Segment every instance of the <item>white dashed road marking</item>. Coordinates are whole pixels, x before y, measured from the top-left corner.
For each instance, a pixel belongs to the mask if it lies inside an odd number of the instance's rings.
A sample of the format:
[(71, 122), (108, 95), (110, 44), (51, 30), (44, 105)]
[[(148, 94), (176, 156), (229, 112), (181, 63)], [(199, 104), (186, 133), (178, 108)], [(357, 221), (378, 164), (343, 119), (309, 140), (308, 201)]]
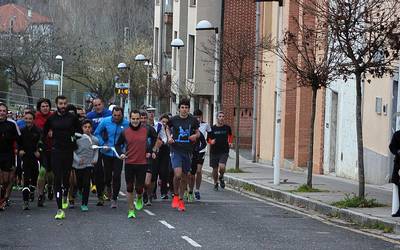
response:
[(160, 223), (164, 225), (168, 228), (171, 229), (175, 229), (175, 227), (174, 227), (168, 223), (164, 220), (159, 220)]
[(187, 236), (182, 236), (182, 239), (186, 240), (186, 241), (194, 247), (202, 248), (201, 247), (201, 245), (196, 242), (189, 237)]
[(151, 216), (155, 216), (155, 214), (150, 211), (146, 209), (142, 210), (147, 213), (147, 214)]

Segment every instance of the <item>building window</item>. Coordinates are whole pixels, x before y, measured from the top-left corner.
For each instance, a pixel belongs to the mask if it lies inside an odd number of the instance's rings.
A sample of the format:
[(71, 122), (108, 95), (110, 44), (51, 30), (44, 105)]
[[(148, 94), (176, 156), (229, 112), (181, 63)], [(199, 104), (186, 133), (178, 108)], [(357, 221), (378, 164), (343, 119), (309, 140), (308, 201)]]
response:
[(159, 64), (159, 28), (155, 28), (154, 41), (154, 63)]
[(194, 73), (195, 49), (195, 36), (193, 35), (189, 35), (189, 39), (188, 54), (188, 79), (193, 79), (194, 77)]
[(190, 0), (190, 6), (196, 6), (196, 4), (197, 0)]

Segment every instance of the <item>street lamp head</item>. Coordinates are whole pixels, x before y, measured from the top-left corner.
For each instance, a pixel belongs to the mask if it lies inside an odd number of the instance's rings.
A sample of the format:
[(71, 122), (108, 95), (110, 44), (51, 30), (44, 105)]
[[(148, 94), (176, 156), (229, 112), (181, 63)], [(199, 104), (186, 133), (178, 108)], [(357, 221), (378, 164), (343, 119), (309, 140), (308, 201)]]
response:
[(63, 57), (60, 55), (58, 55), (54, 58), (57, 60), (63, 60)]
[(148, 61), (148, 59), (142, 54), (138, 54), (137, 56), (136, 54), (135, 61)]
[(211, 24), (212, 23), (206, 20), (201, 20), (196, 26), (196, 30), (210, 30), (214, 29), (213, 25)]
[(127, 69), (128, 68), (126, 64), (124, 63), (119, 63), (117, 67), (119, 71), (120, 70)]
[(184, 43), (181, 39), (177, 38), (173, 40), (172, 39), (171, 46), (171, 47), (175, 48), (179, 48), (178, 49), (182, 47), (184, 47)]

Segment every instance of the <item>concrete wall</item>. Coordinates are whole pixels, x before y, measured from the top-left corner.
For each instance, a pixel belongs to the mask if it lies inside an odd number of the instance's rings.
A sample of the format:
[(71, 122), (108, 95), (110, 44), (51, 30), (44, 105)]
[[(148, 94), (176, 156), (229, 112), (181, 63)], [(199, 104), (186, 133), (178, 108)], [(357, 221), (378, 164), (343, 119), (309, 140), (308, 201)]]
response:
[(326, 92), (325, 105), (325, 111), (324, 154), (324, 173), (326, 174), (330, 173), (329, 166), (330, 162), (331, 138), (332, 128), (331, 124), (332, 102), (332, 91), (338, 93), (336, 145), (336, 155), (335, 159), (336, 164), (336, 168), (334, 173), (338, 176), (353, 179), (357, 179), (358, 174), (357, 165), (357, 152), (356, 129), (356, 104), (355, 79), (349, 79), (348, 81), (338, 80), (330, 85), (330, 87)]
[[(367, 183), (382, 184), (387, 183), (391, 167), (390, 153), (388, 147), (392, 134), (390, 124), (391, 126), (392, 96), (393, 81), (390, 76), (380, 79), (372, 79), (371, 83), (365, 85), (364, 90), (363, 117), (364, 161), (365, 171), (365, 175)], [(386, 112), (378, 113), (375, 111), (376, 97), (382, 98), (382, 105), (386, 105)]]

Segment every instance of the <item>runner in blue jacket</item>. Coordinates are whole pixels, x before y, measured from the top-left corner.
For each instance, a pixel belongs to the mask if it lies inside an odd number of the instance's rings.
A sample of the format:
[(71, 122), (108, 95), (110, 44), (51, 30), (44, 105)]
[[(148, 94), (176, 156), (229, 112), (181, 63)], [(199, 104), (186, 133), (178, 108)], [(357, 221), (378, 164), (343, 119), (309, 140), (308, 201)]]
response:
[[(102, 206), (104, 202), (103, 193), (105, 185), (107, 188), (107, 197), (111, 199), (111, 208), (117, 208), (117, 202), (118, 194), (120, 190), (121, 182), (121, 173), (123, 164), (122, 160), (118, 158), (114, 151), (110, 149), (101, 149), (100, 151), (103, 162), (104, 170), (104, 186), (98, 186), (98, 182), (96, 181), (97, 186), (98, 200), (97, 206)], [(122, 131), (129, 127), (129, 122), (123, 118), (123, 112), (122, 108), (118, 107), (114, 107), (112, 112), (112, 116), (103, 119), (98, 126), (96, 130), (94, 135), (98, 138), (100, 146), (107, 146), (111, 148), (114, 147)], [(101, 177), (96, 176), (96, 179), (101, 178)], [(113, 184), (111, 190), (111, 183)]]

